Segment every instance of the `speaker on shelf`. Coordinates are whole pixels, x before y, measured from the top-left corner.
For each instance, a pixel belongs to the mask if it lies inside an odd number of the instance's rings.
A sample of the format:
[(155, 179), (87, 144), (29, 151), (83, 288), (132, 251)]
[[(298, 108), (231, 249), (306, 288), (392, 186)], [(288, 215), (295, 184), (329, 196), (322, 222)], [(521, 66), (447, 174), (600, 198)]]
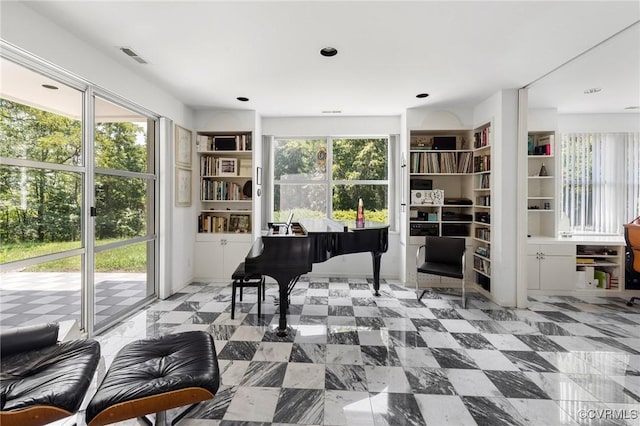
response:
[(217, 151), (233, 151), (237, 149), (236, 136), (214, 136), (214, 149)]
[(433, 139), (433, 150), (456, 150), (456, 136), (435, 136)]
[(433, 181), (430, 179), (412, 179), (410, 182), (410, 189), (413, 190), (431, 190), (432, 188)]

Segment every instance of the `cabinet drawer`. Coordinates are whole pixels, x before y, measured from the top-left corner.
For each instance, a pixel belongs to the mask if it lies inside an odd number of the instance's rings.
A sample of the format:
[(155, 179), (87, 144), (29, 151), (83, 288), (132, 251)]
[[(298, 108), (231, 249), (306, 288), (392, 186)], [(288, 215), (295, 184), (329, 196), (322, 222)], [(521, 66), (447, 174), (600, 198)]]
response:
[(575, 256), (576, 252), (576, 246), (573, 244), (528, 244), (527, 251), (527, 255), (536, 255), (537, 253), (541, 253), (548, 256), (561, 255), (566, 255)]
[(546, 244), (544, 245), (540, 245), (540, 251), (546, 255), (566, 255), (575, 256), (576, 252), (576, 246), (573, 244)]

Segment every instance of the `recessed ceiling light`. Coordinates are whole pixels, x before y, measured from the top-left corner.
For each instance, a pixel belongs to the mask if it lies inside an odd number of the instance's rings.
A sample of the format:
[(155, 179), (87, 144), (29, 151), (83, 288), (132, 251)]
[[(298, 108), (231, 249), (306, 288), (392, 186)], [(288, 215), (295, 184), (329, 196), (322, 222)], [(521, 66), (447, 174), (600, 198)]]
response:
[(243, 102), (245, 102), (249, 101), (249, 98), (245, 97), (237, 97), (237, 100)]
[(629, 106), (627, 107), (623, 108), (629, 110), (640, 109), (640, 106)]
[(594, 94), (599, 92), (603, 89), (599, 88), (590, 88), (585, 90), (584, 89), (584, 94)]
[(425, 98), (429, 96), (429, 94), (427, 93), (421, 93), (415, 96), (418, 98)]
[(60, 89), (56, 86), (48, 84), (42, 84), (42, 87), (48, 89), (53, 90), (57, 90)]
[(339, 114), (343, 112), (340, 110), (323, 110), (322, 113), (325, 114)]
[(325, 47), (320, 50), (320, 53), (322, 56), (329, 57), (335, 56), (338, 52), (337, 49), (336, 49), (332, 47)]

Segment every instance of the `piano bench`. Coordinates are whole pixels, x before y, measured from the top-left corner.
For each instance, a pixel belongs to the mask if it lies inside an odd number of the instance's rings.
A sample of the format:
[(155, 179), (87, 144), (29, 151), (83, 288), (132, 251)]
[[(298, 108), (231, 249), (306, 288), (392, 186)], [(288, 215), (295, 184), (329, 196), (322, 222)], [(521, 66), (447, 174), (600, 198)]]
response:
[(249, 274), (245, 272), (245, 263), (241, 262), (232, 275), (232, 296), (231, 319), (234, 319), (235, 313), (235, 309), (236, 289), (240, 288), (240, 300), (242, 303), (242, 290), (246, 287), (257, 287), (258, 316), (261, 317), (261, 299), (265, 301), (265, 280), (264, 276), (257, 274)]

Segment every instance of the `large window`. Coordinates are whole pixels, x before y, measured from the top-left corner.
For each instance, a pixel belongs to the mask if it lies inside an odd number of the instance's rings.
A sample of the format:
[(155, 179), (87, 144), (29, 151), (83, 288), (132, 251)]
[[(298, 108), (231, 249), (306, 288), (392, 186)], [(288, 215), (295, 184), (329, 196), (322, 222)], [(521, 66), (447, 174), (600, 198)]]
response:
[(569, 219), (573, 233), (603, 233), (622, 234), (622, 224), (631, 221), (640, 214), (640, 133), (572, 133), (562, 135), (562, 211)]
[(328, 217), (338, 220), (354, 220), (359, 198), (363, 200), (366, 220), (390, 223), (389, 211), (390, 207), (390, 163), (391, 149), (388, 137), (350, 138), (327, 138), (308, 139), (276, 138), (272, 142), (270, 163), (273, 171), (273, 183), (272, 220), (283, 220), (292, 209), (296, 218), (313, 217)]

